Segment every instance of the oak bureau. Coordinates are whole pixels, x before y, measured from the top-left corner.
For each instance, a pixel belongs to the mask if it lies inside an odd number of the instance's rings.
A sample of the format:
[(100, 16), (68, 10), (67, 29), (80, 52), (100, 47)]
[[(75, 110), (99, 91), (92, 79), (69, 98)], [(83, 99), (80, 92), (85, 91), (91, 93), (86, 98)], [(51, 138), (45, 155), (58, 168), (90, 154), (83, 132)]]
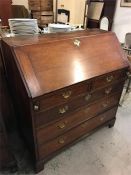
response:
[(37, 173), (44, 168), (44, 163), (59, 152), (81, 139), (90, 134), (91, 132), (104, 125), (113, 126), (115, 122), (117, 109), (123, 88), (124, 83), (127, 77), (128, 63), (121, 49), (118, 41), (114, 33), (95, 30), (88, 30), (86, 31), (82, 31), (67, 33), (48, 34), (43, 36), (19, 36), (12, 38), (7, 38), (3, 39), (2, 44), (6, 74), (12, 93), (16, 110), (18, 114), (17, 117), (20, 129), (21, 129), (24, 137), (32, 153), (34, 161), (34, 166)]

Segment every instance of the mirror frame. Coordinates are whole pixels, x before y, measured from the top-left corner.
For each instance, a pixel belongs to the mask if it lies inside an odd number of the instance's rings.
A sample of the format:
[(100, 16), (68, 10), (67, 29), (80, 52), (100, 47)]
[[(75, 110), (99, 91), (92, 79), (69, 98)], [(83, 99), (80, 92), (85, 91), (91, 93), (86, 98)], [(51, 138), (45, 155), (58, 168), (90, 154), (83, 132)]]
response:
[(120, 6), (123, 7), (131, 7), (131, 2), (126, 2), (125, 0), (121, 0), (121, 2)]

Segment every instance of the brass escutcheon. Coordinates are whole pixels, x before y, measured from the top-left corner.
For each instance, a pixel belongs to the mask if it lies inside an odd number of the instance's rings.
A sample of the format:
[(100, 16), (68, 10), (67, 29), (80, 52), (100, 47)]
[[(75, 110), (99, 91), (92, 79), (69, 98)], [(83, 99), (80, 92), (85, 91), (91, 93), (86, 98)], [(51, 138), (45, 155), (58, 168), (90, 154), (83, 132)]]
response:
[(34, 111), (38, 111), (39, 110), (39, 106), (38, 105), (34, 105), (33, 107)]
[(104, 117), (102, 117), (101, 116), (100, 121), (104, 121)]
[(74, 45), (78, 47), (80, 47), (81, 42), (79, 42), (81, 41), (77, 39), (74, 41)]
[(65, 142), (66, 141), (62, 138), (57, 141), (61, 144), (64, 144)]
[(92, 95), (91, 94), (88, 94), (85, 96), (85, 100), (88, 101), (90, 100), (88, 99), (90, 99)]
[(59, 113), (62, 114), (66, 113), (68, 110), (68, 106), (66, 106), (64, 107), (59, 109)]
[(111, 93), (112, 89), (111, 87), (106, 89), (105, 90), (105, 94), (107, 94), (107, 95)]
[(108, 103), (103, 103), (102, 105), (104, 108), (108, 107)]
[(112, 81), (114, 77), (112, 75), (107, 77), (106, 76), (106, 81), (109, 82), (111, 82)]
[(57, 126), (59, 129), (63, 129), (67, 126), (66, 125), (64, 122), (60, 124)]
[(63, 99), (67, 99), (71, 96), (72, 92), (70, 91), (66, 91), (68, 92), (65, 92), (61, 95), (65, 98)]
[(81, 124), (81, 126), (82, 128), (86, 128), (88, 125), (87, 121), (86, 123)]
[(128, 79), (129, 78), (131, 78), (131, 72), (127, 72)]

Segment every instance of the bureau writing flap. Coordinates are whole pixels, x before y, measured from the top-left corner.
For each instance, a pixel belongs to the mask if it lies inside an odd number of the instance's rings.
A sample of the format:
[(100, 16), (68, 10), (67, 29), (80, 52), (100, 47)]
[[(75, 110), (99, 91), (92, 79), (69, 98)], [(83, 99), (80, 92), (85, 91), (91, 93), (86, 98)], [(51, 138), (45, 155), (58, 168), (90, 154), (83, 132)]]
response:
[(14, 47), (15, 58), (19, 64), (19, 66), (25, 80), (32, 97), (36, 97), (64, 87), (72, 85), (100, 75), (120, 69), (128, 66), (128, 65), (119, 45), (119, 43), (114, 33), (109, 32), (105, 33), (86, 35), (84, 33), (77, 37), (77, 31), (76, 36), (72, 38), (65, 38), (63, 33), (63, 39), (61, 33), (60, 37), (56, 34), (58, 39), (51, 40), (51, 35), (46, 36), (45, 43), (43, 38), (42, 42), (31, 44)]

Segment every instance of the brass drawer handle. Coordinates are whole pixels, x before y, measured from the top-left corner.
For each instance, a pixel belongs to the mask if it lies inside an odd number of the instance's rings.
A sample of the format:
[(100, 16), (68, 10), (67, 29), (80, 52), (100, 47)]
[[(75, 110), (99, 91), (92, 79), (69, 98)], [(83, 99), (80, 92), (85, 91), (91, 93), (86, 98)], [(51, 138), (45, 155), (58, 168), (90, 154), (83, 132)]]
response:
[(112, 89), (111, 87), (106, 89), (105, 90), (105, 94), (107, 94), (107, 95), (111, 93)]
[(33, 106), (34, 111), (39, 111), (40, 107), (40, 106), (39, 102), (35, 102)]
[(108, 107), (108, 103), (104, 103), (101, 105), (105, 108), (107, 108)]
[(107, 77), (106, 76), (106, 81), (109, 82), (111, 82), (112, 81), (114, 77), (112, 75)]
[(74, 41), (74, 45), (78, 47), (80, 47), (81, 42), (77, 39)]
[(85, 96), (85, 100), (88, 101), (89, 101), (92, 95), (90, 94), (89, 94)]
[(88, 125), (87, 121), (86, 123), (81, 124), (81, 126), (82, 128), (86, 128)]
[(68, 110), (68, 106), (66, 106), (64, 107), (59, 109), (59, 113), (62, 114), (66, 113)]
[(58, 143), (63, 144), (65, 143), (65, 140), (62, 138), (58, 140)]
[(127, 72), (128, 79), (129, 78), (131, 78), (131, 73), (129, 72)]
[(67, 99), (71, 96), (72, 92), (70, 91), (66, 91), (68, 92), (65, 92), (61, 95), (65, 98), (63, 99)]
[(60, 123), (57, 127), (60, 129), (64, 129), (66, 127), (67, 121), (66, 121), (62, 123)]
[(100, 121), (104, 121), (104, 117), (102, 117), (101, 116)]
[(89, 107), (87, 107), (84, 111), (84, 113), (88, 114), (91, 108)]

